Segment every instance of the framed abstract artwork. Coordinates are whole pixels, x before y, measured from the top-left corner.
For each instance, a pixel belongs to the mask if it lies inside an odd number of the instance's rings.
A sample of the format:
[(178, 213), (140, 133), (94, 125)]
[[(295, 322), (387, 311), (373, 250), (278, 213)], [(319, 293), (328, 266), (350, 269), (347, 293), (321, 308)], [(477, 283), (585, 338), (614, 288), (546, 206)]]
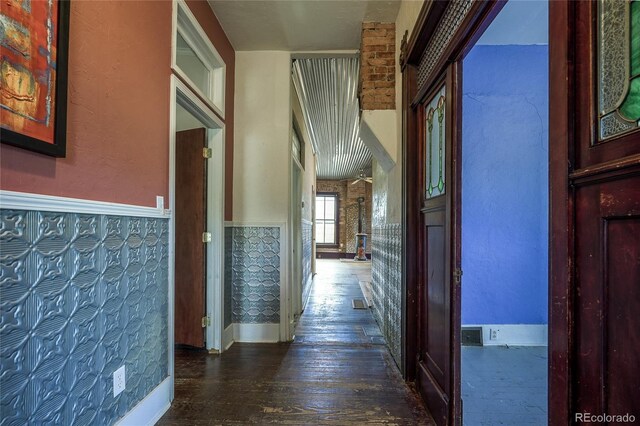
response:
[(64, 157), (66, 153), (67, 60), (68, 56), (69, 17), (70, 5), (68, 0), (3, 0), (0, 12), (0, 138), (1, 142), (57, 157)]

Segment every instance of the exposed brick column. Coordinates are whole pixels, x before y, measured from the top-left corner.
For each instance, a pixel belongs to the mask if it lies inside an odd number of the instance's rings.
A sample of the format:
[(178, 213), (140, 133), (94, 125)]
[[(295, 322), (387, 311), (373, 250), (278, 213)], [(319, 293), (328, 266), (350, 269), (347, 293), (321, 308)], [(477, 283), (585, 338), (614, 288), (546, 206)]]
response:
[(360, 109), (365, 110), (384, 110), (395, 109), (395, 23), (364, 22), (362, 26), (362, 34), (360, 54)]

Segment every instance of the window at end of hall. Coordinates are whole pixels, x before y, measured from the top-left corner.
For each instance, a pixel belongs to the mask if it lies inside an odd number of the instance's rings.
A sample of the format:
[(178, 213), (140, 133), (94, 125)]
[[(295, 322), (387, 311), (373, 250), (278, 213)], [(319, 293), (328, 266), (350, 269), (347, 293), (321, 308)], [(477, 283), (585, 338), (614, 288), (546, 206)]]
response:
[(318, 194), (316, 197), (316, 244), (337, 245), (337, 221), (338, 203), (337, 194)]

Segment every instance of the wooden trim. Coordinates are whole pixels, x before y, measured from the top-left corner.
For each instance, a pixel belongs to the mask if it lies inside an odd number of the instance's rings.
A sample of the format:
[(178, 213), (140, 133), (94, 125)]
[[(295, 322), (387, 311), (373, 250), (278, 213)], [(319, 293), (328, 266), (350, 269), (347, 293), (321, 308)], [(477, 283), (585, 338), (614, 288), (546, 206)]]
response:
[(570, 261), (573, 257), (574, 213), (573, 194), (570, 190), (568, 174), (573, 155), (570, 149), (574, 140), (573, 116), (575, 87), (574, 82), (574, 57), (571, 47), (574, 41), (575, 9), (575, 2), (549, 2), (549, 153), (550, 157), (549, 174), (550, 195), (549, 278), (549, 326), (548, 419), (550, 425), (566, 425), (571, 423), (571, 410), (570, 397), (572, 354), (570, 349), (573, 345), (571, 332), (573, 297), (572, 267)]
[(436, 29), (437, 25), (448, 6), (448, 1), (428, 1), (424, 2), (414, 27), (420, 31), (413, 31), (408, 42), (408, 54), (401, 66), (402, 70), (409, 64), (417, 66), (419, 64), (421, 57)]
[[(451, 261), (450, 265), (451, 299), (452, 334), (451, 349), (451, 386), (453, 394), (462, 397), (461, 388), (461, 358), (462, 294), (460, 282), (455, 282), (455, 269), (462, 269), (461, 255), (462, 241), (461, 235), (462, 219), (462, 168), (462, 156), (463, 82), (463, 64), (460, 60), (453, 63), (450, 67), (447, 78), (448, 90), (447, 96), (452, 100), (449, 113), (451, 123), (451, 159), (452, 166), (449, 175), (449, 182), (448, 186), (451, 193), (447, 201), (451, 202), (450, 217), (450, 255)], [(462, 403), (461, 399), (453, 398), (449, 405), (453, 425), (463, 425)]]
[(635, 174), (640, 172), (640, 154), (637, 154), (618, 160), (609, 161), (604, 163), (600, 163), (596, 165), (583, 168), (574, 172), (570, 173), (569, 177), (575, 185), (579, 185), (587, 183), (592, 183), (596, 181), (602, 181), (607, 180), (613, 177), (617, 177), (628, 174)]
[(423, 102), (428, 92), (433, 91), (433, 86), (437, 85), (438, 77), (444, 74), (448, 65), (452, 62), (459, 61), (463, 59), (465, 53), (469, 51), (502, 8), (507, 2), (503, 0), (488, 0), (474, 3), (464, 20), (444, 50), (423, 86), (418, 88), (418, 91), (412, 101), (414, 105)]
[(418, 304), (418, 288), (419, 266), (421, 257), (417, 236), (420, 231), (420, 216), (415, 214), (421, 207), (421, 199), (415, 195), (421, 192), (419, 186), (421, 179), (415, 158), (419, 158), (419, 143), (417, 143), (417, 122), (418, 110), (411, 105), (412, 94), (417, 91), (417, 68), (409, 64), (403, 71), (402, 85), (403, 89), (402, 99), (403, 121), (403, 155), (402, 159), (403, 181), (403, 236), (404, 260), (403, 265), (404, 297), (403, 340), (404, 376), (406, 381), (415, 381), (416, 375), (417, 344), (418, 336), (417, 324)]

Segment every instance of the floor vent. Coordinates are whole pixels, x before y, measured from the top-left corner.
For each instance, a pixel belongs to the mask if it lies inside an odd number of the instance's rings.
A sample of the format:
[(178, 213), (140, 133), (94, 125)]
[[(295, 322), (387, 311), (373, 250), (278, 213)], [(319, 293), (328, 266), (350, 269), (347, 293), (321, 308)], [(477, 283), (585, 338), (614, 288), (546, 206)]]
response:
[(364, 300), (362, 299), (353, 299), (352, 302), (353, 309), (366, 309), (368, 308)]
[(462, 327), (461, 334), (461, 344), (464, 346), (483, 346), (482, 331), (482, 327)]

